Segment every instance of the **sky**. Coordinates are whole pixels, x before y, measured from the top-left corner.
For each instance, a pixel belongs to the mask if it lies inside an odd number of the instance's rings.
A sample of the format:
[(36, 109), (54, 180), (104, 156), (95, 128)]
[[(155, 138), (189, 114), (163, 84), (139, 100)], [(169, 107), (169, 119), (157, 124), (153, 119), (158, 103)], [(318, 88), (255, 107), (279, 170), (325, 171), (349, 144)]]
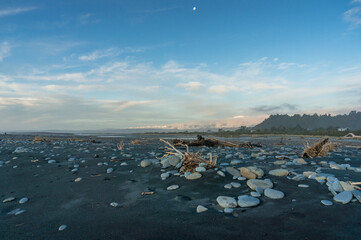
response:
[(49, 1), (43, 0), (1, 0), (0, 5), (0, 130), (90, 130), (120, 128), (170, 128), (189, 129), (203, 127), (224, 128), (228, 127), (251, 126), (260, 122), (271, 114), (346, 114), (352, 110), (361, 111), (361, 0), (330, 1), (326, 0), (155, 0), (76, 0)]

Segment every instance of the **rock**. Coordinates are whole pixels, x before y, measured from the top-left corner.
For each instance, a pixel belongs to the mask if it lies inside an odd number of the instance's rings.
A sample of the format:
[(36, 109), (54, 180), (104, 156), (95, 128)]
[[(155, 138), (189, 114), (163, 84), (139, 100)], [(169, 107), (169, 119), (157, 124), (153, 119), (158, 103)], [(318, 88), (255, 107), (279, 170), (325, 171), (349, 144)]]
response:
[(305, 165), (308, 164), (303, 158), (297, 158), (292, 161), (295, 163), (297, 163)]
[(226, 167), (226, 171), (233, 176), (240, 177), (241, 177), (241, 175), (240, 171), (232, 167)]
[(113, 207), (117, 207), (119, 204), (117, 202), (113, 202), (109, 204)]
[(357, 200), (361, 203), (361, 191), (359, 190), (353, 190), (352, 193)]
[(18, 215), (25, 212), (27, 210), (21, 210), (17, 211), (14, 215)]
[(279, 160), (272, 163), (275, 165), (282, 165), (286, 163), (288, 161), (283, 160)]
[(238, 205), (243, 208), (248, 207), (253, 207), (259, 205), (260, 201), (258, 198), (253, 197), (246, 195), (242, 195), (238, 197)]
[(316, 172), (308, 171), (304, 172), (303, 171), (303, 175), (308, 178), (311, 176), (315, 176), (318, 174)]
[(344, 190), (338, 179), (335, 179), (332, 183), (331, 187), (332, 187), (333, 190), (337, 192), (341, 192), (344, 191)]
[(201, 213), (206, 211), (209, 209), (201, 205), (198, 205), (196, 211), (197, 213)]
[(236, 179), (242, 181), (247, 180), (245, 177), (239, 177)]
[(179, 188), (179, 185), (172, 185), (168, 187), (167, 188), (168, 191), (175, 190)]
[(284, 193), (280, 191), (274, 189), (268, 188), (267, 189), (266, 188), (264, 192), (265, 196), (267, 196), (268, 198), (275, 199), (282, 199), (284, 197)]
[(334, 204), (330, 201), (328, 200), (321, 200), (321, 203), (326, 206), (330, 206)]
[(342, 181), (340, 181), (340, 185), (341, 185), (344, 191), (352, 191), (354, 190), (354, 186), (346, 182)]
[(247, 167), (248, 169), (258, 177), (263, 177), (264, 173), (264, 171), (262, 169), (255, 166), (250, 166), (252, 167)]
[(264, 189), (260, 187), (256, 187), (256, 189), (255, 189), (257, 193), (262, 194), (264, 193)]
[(25, 204), (24, 203), (28, 202), (29, 199), (26, 197), (22, 198), (19, 200), (20, 205), (21, 204)]
[(123, 162), (119, 165), (122, 166), (126, 166), (129, 165), (125, 162)]
[(300, 181), (305, 179), (305, 176), (301, 174), (298, 174), (293, 177), (291, 179), (295, 181)]
[(172, 155), (168, 157), (169, 161), (169, 163), (170, 165), (175, 167), (181, 160), (182, 157), (178, 155)]
[(168, 173), (162, 173), (161, 176), (162, 180), (164, 180), (170, 176), (170, 174)]
[(252, 192), (250, 193), (252, 197), (259, 197), (262, 195), (258, 192)]
[(306, 184), (299, 184), (298, 187), (304, 188), (308, 188), (310, 186)]
[(167, 158), (161, 161), (162, 167), (163, 168), (167, 168), (171, 166), (170, 161), (169, 163), (169, 158)]
[(252, 190), (256, 190), (257, 187), (264, 189), (271, 188), (273, 187), (273, 183), (269, 181), (262, 180), (256, 179), (252, 179), (247, 181), (247, 184)]
[(75, 179), (74, 182), (78, 182), (82, 180), (82, 179), (83, 178), (79, 177)]
[(60, 231), (62, 231), (66, 229), (67, 227), (67, 225), (62, 225), (57, 229)]
[(140, 166), (144, 168), (150, 166), (152, 164), (150, 160), (143, 160), (142, 162), (141, 160)]
[(78, 168), (75, 168), (70, 171), (73, 173), (74, 173), (78, 172)]
[(9, 197), (5, 199), (4, 198), (3, 203), (10, 202), (15, 200), (15, 197)]
[(256, 179), (257, 175), (251, 172), (252, 171), (247, 168), (243, 167), (241, 169), (240, 167), (240, 172), (242, 177), (244, 177), (248, 179)]
[(186, 178), (186, 179), (191, 180), (193, 180), (201, 178), (202, 176), (200, 173), (196, 172), (189, 174)]
[(236, 182), (231, 182), (230, 185), (231, 183), (232, 187), (237, 188), (241, 187), (241, 184)]
[(30, 151), (26, 148), (22, 147), (17, 147), (14, 152), (15, 153), (24, 153)]
[(224, 214), (225, 213), (229, 214), (233, 212), (235, 210), (232, 208), (224, 208), (223, 212), (224, 210)]
[(333, 197), (334, 201), (344, 204), (345, 204), (349, 203), (352, 199), (353, 195), (352, 195), (351, 191), (344, 191), (340, 193)]
[(217, 174), (223, 177), (225, 177), (225, 173), (224, 172), (219, 170), (218, 172), (217, 170)]
[(206, 168), (204, 167), (196, 167), (195, 170), (197, 172), (206, 172)]
[(232, 185), (231, 184), (228, 184), (224, 185), (224, 188), (229, 189), (233, 188), (232, 187)]
[(241, 160), (232, 160), (230, 163), (230, 165), (236, 165), (242, 162)]
[(217, 200), (217, 202), (221, 207), (226, 208), (233, 208), (237, 207), (237, 203), (235, 199), (231, 197), (227, 196), (218, 196), (216, 200)]
[(56, 160), (48, 160), (48, 162), (49, 164), (56, 163)]
[(115, 170), (112, 168), (108, 168), (106, 172), (108, 173), (108, 174), (113, 172)]
[(269, 174), (275, 176), (287, 176), (289, 173), (289, 171), (285, 169), (277, 169), (269, 171)]

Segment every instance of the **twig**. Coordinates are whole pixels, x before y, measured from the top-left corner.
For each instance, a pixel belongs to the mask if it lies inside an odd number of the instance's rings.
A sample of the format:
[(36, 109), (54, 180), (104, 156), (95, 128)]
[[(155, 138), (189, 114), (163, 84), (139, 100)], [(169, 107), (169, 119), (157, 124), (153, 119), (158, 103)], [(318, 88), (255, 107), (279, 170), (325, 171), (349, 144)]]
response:
[(175, 151), (183, 156), (184, 156), (184, 154), (178, 150), (172, 145), (168, 142), (162, 139), (159, 140), (167, 144), (168, 145)]
[(141, 194), (142, 196), (147, 195), (153, 195), (155, 193), (153, 192), (142, 192)]

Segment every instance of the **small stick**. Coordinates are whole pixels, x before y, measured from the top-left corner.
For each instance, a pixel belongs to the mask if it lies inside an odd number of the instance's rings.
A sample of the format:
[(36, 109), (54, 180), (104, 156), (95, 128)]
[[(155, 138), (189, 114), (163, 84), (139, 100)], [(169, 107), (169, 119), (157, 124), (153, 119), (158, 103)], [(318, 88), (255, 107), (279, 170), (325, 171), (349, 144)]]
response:
[(125, 159), (112, 159), (109, 161), (116, 161), (117, 162), (118, 161), (122, 161), (133, 160), (135, 159), (129, 158)]
[(91, 174), (91, 177), (96, 177), (101, 176), (101, 174)]
[(183, 156), (185, 155), (178, 150), (172, 145), (168, 142), (162, 139), (159, 140), (167, 144), (168, 145), (175, 151)]
[(361, 185), (361, 182), (353, 182), (349, 181), (349, 184), (354, 185)]

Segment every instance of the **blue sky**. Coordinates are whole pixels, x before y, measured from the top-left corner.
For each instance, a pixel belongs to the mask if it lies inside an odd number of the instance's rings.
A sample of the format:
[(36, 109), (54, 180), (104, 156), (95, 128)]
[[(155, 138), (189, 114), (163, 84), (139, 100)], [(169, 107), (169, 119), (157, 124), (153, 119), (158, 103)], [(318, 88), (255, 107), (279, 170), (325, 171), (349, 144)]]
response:
[(361, 0), (333, 1), (230, 0), (226, 1), (215, 0), (121, 1), (12, 1), (2, 0), (0, 7), (0, 130), (93, 129), (115, 128), (162, 127), (166, 128), (225, 127), (256, 124), (272, 113), (347, 113), (351, 110), (361, 110)]

